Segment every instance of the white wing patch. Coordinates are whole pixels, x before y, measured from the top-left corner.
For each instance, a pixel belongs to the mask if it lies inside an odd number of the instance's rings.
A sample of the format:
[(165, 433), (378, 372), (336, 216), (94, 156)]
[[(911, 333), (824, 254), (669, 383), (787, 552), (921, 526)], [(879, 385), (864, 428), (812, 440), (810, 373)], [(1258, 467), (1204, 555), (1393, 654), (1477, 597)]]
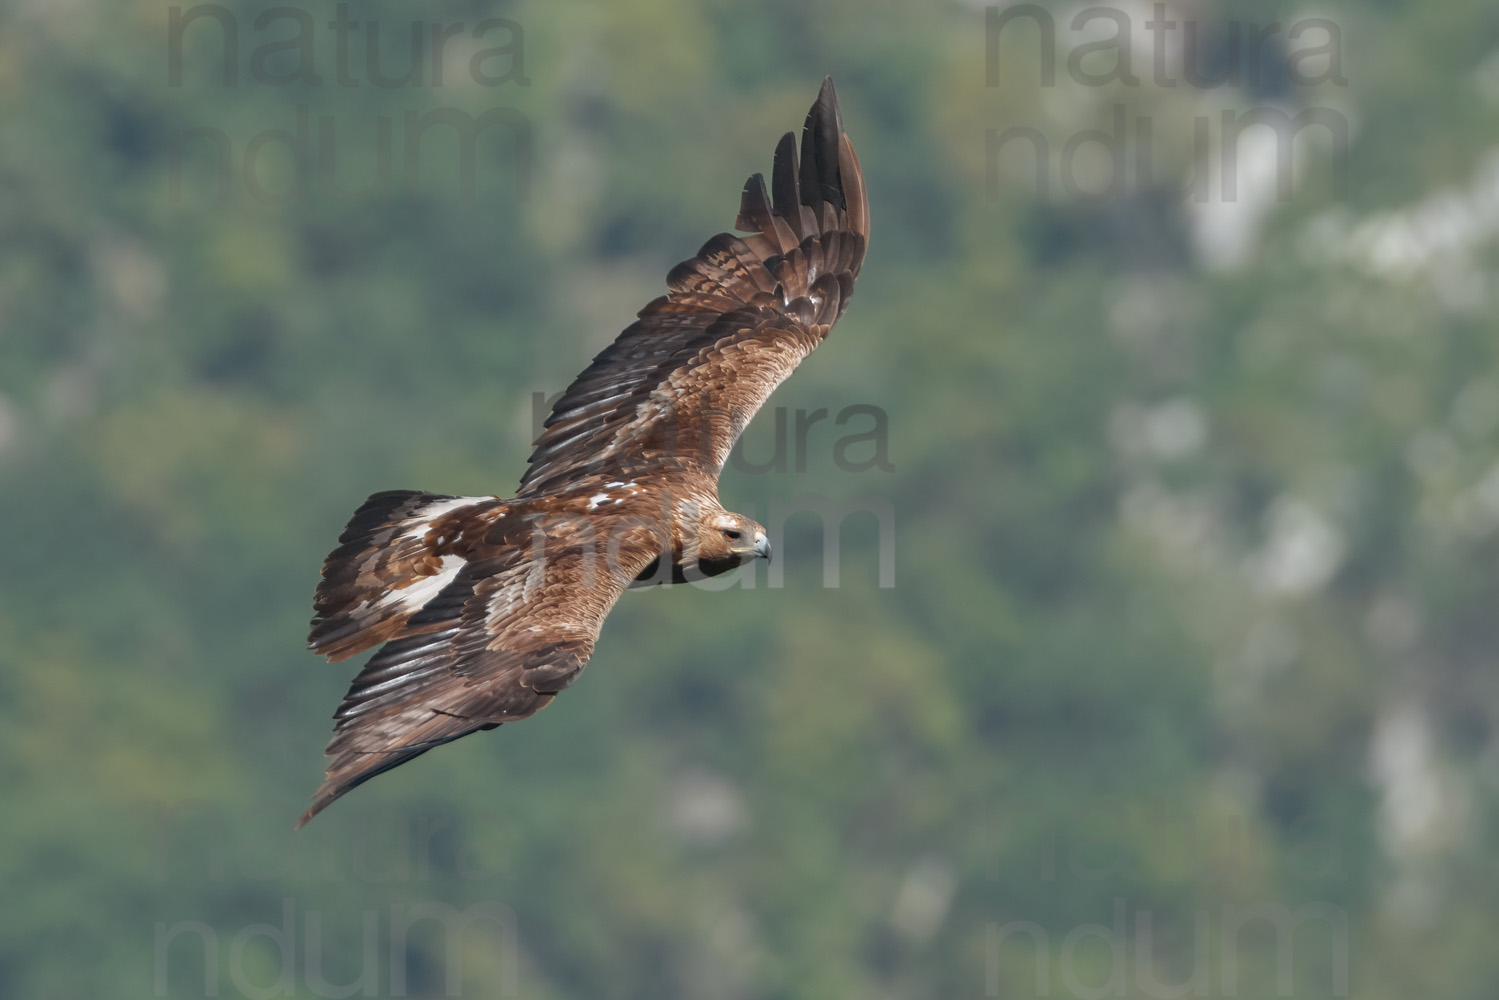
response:
[(492, 500), (492, 497), (456, 497), (451, 499), (433, 502), (421, 508), (414, 517), (408, 519), (404, 522), (400, 538), (419, 538), (425, 534), (434, 520), (461, 508)]
[(462, 557), (450, 554), (442, 556), (440, 571), (435, 575), (416, 578), (414, 582), (402, 589), (393, 590), (382, 596), (379, 605), (395, 604), (401, 606), (404, 610), (414, 612), (421, 609), (453, 581), (466, 562)]
[[(604, 490), (590, 497), (586, 510), (592, 511), (611, 503), (620, 503), (629, 497), (636, 495), (642, 492), (635, 482), (614, 481), (604, 485)], [(625, 493), (619, 494), (608, 492), (615, 489), (623, 489)]]
[(427, 505), (421, 509), (420, 514), (423, 519), (430, 520), (463, 507), (491, 499), (491, 497), (456, 497), (448, 500), (438, 501)]

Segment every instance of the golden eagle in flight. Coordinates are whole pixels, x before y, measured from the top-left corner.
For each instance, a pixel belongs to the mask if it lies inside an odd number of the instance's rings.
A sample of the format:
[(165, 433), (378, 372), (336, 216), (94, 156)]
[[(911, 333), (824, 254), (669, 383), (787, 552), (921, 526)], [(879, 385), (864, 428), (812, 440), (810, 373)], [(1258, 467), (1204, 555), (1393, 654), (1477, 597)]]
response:
[(720, 506), (716, 480), (741, 430), (774, 389), (822, 341), (848, 304), (865, 252), (869, 223), (865, 184), (828, 78), (806, 118), (798, 156), (794, 134), (786, 132), (775, 150), (770, 192), (758, 172), (744, 186), (735, 227), (746, 235), (719, 234), (667, 274), (668, 294), (654, 300), (575, 380), (551, 411), (515, 498), (452, 496), (405, 490), (375, 493), (354, 514), (322, 567), (309, 648), (334, 662), (384, 644), (356, 676), (336, 714), (327, 772), (299, 826), (356, 786), (441, 744), (535, 714), (579, 676), (614, 603), (626, 588), (709, 577), (771, 554), (763, 527)]

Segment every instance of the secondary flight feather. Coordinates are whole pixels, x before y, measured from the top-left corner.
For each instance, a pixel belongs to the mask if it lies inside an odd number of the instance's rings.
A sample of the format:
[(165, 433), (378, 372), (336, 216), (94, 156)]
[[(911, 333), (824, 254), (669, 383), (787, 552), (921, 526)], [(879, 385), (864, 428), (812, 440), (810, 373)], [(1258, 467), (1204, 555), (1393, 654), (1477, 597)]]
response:
[(357, 785), (445, 742), (531, 716), (576, 679), (588, 660), (608, 612), (625, 589), (714, 576), (771, 553), (763, 527), (720, 506), (717, 479), (740, 432), (771, 393), (824, 338), (846, 308), (864, 257), (870, 224), (864, 181), (828, 78), (807, 116), (800, 142), (788, 131), (775, 149), (769, 191), (759, 173), (744, 184), (734, 234), (720, 233), (667, 274), (667, 290), (585, 368), (554, 406), (515, 498), (459, 497), (406, 490), (375, 493), (354, 514), (324, 564), (308, 646), (334, 662), (381, 647), (356, 676), (336, 715), (326, 776), (299, 826)]

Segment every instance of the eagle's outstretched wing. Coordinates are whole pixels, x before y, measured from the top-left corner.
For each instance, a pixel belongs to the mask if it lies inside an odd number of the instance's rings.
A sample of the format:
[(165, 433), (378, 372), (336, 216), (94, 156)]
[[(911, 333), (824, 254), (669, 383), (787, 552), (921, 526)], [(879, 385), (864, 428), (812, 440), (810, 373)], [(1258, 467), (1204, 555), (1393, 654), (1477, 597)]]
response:
[[(443, 743), (534, 714), (571, 683), (586, 665), (608, 612), (628, 584), (661, 551), (650, 537), (637, 538), (623, 531), (611, 542), (578, 516), (548, 513), (546, 500), (521, 509), (483, 498), (430, 520), (422, 536), (428, 552), (452, 551), (454, 539), (436, 540), (447, 525), (464, 525), (480, 538), (455, 540), (463, 554), (438, 557), (451, 565), (439, 579), (446, 581), (358, 673), (337, 711), (326, 776), (299, 826), (352, 788)], [(336, 602), (343, 590), (326, 582), (340, 580), (339, 562), (370, 565), (371, 540), (390, 527), (412, 523), (404, 508), (332, 554), (325, 576), (331, 622), (345, 617)], [(413, 588), (394, 586), (384, 592), (399, 599)], [(383, 500), (378, 494), (366, 507)]]
[(865, 186), (854, 150), (843, 130), (832, 79), (827, 79), (807, 117), (798, 160), (793, 133), (785, 133), (775, 152), (770, 194), (758, 173), (745, 183), (736, 227), (752, 235), (719, 234), (668, 274), (669, 293), (646, 306), (632, 324), (582, 372), (557, 402), (536, 444), (518, 496), (539, 495), (562, 489), (588, 473), (634, 477), (697, 471), (717, 476), (741, 430), (778, 384), (817, 346), (846, 307), (863, 260), (869, 227)]

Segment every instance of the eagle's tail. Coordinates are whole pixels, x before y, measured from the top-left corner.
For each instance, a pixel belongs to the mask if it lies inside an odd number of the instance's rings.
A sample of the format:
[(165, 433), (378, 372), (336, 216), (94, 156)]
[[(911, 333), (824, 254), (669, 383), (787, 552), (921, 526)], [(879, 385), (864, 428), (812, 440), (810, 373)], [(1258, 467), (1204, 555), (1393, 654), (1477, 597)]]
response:
[(456, 556), (442, 554), (443, 545), (457, 536), (468, 508), (502, 503), (494, 497), (460, 497), (406, 490), (375, 493), (353, 514), (340, 537), (338, 547), (326, 558), (313, 604), (315, 612), (308, 640), (309, 648), (332, 661), (342, 660), (397, 637), (411, 617), (451, 582), (464, 561)]

